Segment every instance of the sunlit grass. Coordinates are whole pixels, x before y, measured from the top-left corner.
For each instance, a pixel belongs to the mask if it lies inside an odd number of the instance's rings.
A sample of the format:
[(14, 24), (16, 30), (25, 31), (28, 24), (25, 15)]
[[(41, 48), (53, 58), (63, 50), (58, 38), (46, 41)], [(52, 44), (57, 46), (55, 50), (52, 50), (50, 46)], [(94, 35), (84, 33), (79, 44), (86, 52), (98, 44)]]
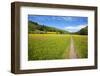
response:
[(70, 35), (60, 34), (29, 34), (28, 39), (28, 60), (44, 60), (59, 59), (64, 59), (69, 57), (69, 53), (70, 39)]
[[(70, 46), (70, 39), (71, 35), (65, 34), (29, 34), (28, 39), (28, 60), (45, 60), (60, 59), (64, 59), (68, 58), (67, 59), (69, 58)], [(88, 37), (85, 35), (74, 35), (72, 36), (74, 40), (74, 42), (75, 50), (77, 54), (78, 58), (87, 58), (88, 56)]]
[(85, 35), (73, 35), (74, 42), (75, 48), (75, 49), (77, 53), (78, 58), (87, 58), (88, 56), (88, 37)]

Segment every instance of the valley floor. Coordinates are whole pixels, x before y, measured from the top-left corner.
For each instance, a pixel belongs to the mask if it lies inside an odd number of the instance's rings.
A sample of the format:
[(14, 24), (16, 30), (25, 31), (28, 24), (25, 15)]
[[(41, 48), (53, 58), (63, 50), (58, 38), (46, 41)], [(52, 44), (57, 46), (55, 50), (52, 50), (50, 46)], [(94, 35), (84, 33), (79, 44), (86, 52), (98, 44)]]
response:
[(58, 34), (29, 34), (28, 39), (28, 59), (31, 60), (45, 60), (60, 59), (72, 59), (83, 58), (87, 58), (88, 54), (88, 49), (87, 51), (88, 46), (87, 43), (88, 45), (87, 36), (85, 35), (74, 35)]

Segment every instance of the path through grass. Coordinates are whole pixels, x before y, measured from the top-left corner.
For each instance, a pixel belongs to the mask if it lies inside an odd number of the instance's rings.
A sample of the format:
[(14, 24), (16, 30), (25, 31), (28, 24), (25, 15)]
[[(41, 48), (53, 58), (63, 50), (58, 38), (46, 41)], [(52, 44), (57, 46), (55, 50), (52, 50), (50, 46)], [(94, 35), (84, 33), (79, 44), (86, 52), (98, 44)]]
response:
[[(60, 59), (70, 59), (70, 55), (71, 55), (70, 53), (71, 49), (70, 51), (71, 43), (71, 35), (63, 34), (29, 34), (28, 39), (28, 60), (45, 60)], [(87, 58), (88, 56), (88, 45), (87, 45), (88, 43), (87, 36), (83, 35), (72, 35), (73, 41), (74, 42), (73, 44), (74, 48), (71, 48), (76, 50), (74, 50), (77, 55), (77, 58)]]
[(74, 42), (75, 48), (78, 58), (87, 58), (88, 56), (88, 37), (85, 35), (73, 35)]

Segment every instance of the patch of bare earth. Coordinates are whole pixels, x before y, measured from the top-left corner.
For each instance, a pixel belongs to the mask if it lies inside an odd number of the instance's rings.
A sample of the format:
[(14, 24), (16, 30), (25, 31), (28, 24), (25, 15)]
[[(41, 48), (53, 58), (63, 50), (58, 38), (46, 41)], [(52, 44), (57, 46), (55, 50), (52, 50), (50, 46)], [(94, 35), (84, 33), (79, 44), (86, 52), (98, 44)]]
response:
[(76, 59), (77, 57), (76, 51), (75, 50), (74, 41), (71, 35), (70, 45), (70, 49), (69, 56), (70, 59)]

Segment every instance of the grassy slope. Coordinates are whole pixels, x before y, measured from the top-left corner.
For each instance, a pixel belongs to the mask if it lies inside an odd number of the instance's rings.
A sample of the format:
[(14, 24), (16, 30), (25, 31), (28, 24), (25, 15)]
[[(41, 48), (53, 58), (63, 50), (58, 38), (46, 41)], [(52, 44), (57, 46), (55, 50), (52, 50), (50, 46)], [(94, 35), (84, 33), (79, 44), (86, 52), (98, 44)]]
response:
[(88, 56), (88, 37), (85, 35), (75, 35), (73, 36), (75, 48), (78, 56), (78, 58), (87, 58)]
[(31, 60), (44, 60), (57, 59), (61, 59), (68, 58), (69, 53), (69, 49), (68, 49), (70, 45), (69, 46), (70, 42), (70, 35), (66, 35), (56, 34), (29, 34), (28, 43), (28, 48), (29, 46), (28, 51), (28, 59)]
[[(52, 27), (45, 25), (41, 25), (36, 22), (28, 21), (28, 31), (29, 33), (33, 33), (37, 34), (41, 32), (41, 31), (45, 33), (48, 32), (54, 32), (64, 34), (68, 34), (69, 32), (65, 30), (60, 29), (53, 27)], [(38, 32), (35, 31), (39, 30), (38, 31)]]

